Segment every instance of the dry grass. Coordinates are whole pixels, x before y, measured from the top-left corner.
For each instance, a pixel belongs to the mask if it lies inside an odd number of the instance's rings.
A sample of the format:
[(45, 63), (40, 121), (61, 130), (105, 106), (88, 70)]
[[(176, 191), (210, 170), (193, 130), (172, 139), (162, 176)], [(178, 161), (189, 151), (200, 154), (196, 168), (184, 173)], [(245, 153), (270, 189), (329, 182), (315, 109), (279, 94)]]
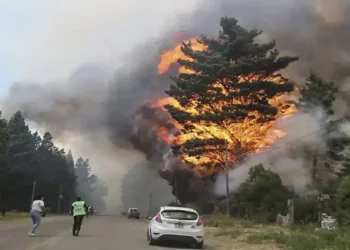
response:
[(261, 249), (276, 250), (286, 249), (295, 250), (350, 250), (350, 230), (346, 229), (333, 231), (316, 231), (315, 228), (309, 227), (297, 227), (293, 229), (288, 229), (273, 225), (261, 225), (255, 224), (251, 221), (237, 220), (223, 216), (211, 216), (205, 220), (206, 230), (206, 241), (209, 246), (210, 247), (217, 250), (257, 250)]
[(251, 235), (266, 232), (266, 230), (273, 232), (276, 231), (276, 227), (272, 226), (264, 226), (256, 224), (254, 222), (246, 220), (238, 220), (217, 215), (218, 216), (211, 216), (205, 219), (206, 235), (206, 241), (209, 245), (209, 247), (219, 250), (262, 250), (260, 249), (279, 250), (284, 248), (279, 246), (273, 242), (263, 242), (259, 244), (250, 244), (248, 241), (248, 237)]

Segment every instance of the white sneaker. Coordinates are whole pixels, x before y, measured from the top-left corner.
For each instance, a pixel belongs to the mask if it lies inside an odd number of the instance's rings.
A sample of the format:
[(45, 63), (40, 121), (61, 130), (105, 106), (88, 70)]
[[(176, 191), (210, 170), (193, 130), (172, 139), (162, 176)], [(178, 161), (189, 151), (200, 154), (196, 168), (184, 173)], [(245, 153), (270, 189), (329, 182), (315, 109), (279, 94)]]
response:
[(37, 235), (33, 233), (28, 233), (28, 235), (30, 235), (32, 237), (36, 237)]

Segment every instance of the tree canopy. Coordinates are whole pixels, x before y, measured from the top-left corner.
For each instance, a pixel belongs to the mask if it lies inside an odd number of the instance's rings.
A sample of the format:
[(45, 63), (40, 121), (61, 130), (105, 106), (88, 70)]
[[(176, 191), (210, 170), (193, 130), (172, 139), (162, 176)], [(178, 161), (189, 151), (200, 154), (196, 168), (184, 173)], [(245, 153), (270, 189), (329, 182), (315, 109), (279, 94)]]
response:
[(336, 99), (336, 95), (338, 91), (338, 89), (335, 84), (336, 83), (324, 81), (319, 75), (311, 71), (309, 75), (306, 79), (305, 85), (300, 89), (301, 99), (300, 97), (300, 102), (303, 112), (314, 112), (314, 108), (320, 108), (324, 111), (327, 116), (334, 114), (333, 103)]
[[(278, 213), (285, 214), (287, 211), (287, 199), (292, 197), (293, 193), (284, 186), (278, 174), (264, 168), (262, 164), (250, 168), (248, 177), (230, 196), (230, 211), (231, 215), (241, 218), (245, 218), (257, 220), (261, 222), (275, 222)], [(221, 210), (223, 210), (222, 206), (226, 204), (221, 204)]]
[[(5, 206), (11, 209), (22, 211), (27, 211), (30, 207), (33, 187), (35, 181), (35, 194), (44, 196), (46, 205), (53, 211), (69, 211), (70, 204), (75, 198), (77, 194), (77, 188), (84, 186), (87, 192), (84, 197), (89, 203), (90, 194), (97, 177), (90, 174), (91, 169), (88, 164), (88, 160), (83, 161), (80, 157), (76, 164), (70, 150), (67, 154), (64, 149), (59, 148), (54, 144), (52, 135), (47, 131), (42, 137), (36, 132), (32, 132), (29, 128), (21, 112), (17, 111), (8, 121), (2, 118), (0, 120), (0, 206)], [(88, 175), (80, 174), (85, 171), (89, 173)], [(101, 199), (107, 194), (101, 193)]]
[(275, 41), (264, 43), (259, 43), (255, 40), (262, 32), (254, 29), (248, 30), (240, 26), (236, 19), (224, 17), (220, 21), (221, 30), (217, 38), (212, 38), (202, 35), (198, 42), (203, 46), (204, 50), (195, 50), (190, 43), (183, 43), (181, 50), (186, 57), (177, 61), (183, 70), (177, 77), (171, 77), (173, 83), (166, 93), (177, 101), (176, 105), (170, 104), (166, 106), (171, 115), (182, 127), (182, 136), (179, 144), (174, 149), (174, 153), (183, 157), (187, 163), (214, 169), (224, 167), (225, 159), (224, 155), (226, 140), (231, 153), (231, 162), (237, 162), (260, 147), (259, 140), (266, 136), (266, 130), (256, 130), (254, 135), (252, 128), (256, 126), (261, 126), (275, 120), (281, 107), (271, 101), (285, 93), (293, 91), (293, 84), (281, 75), (279, 71), (285, 68), (291, 63), (299, 59), (298, 57), (280, 56), (275, 46)]

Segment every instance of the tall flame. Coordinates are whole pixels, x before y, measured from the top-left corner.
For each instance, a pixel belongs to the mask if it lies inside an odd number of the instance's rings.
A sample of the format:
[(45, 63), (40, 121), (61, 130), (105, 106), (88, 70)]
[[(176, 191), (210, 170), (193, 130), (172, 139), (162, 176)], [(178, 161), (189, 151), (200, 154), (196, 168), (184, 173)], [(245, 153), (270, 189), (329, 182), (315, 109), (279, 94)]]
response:
[[(276, 139), (286, 136), (286, 132), (279, 130), (275, 128), (276, 121), (272, 121), (267, 123), (262, 124), (257, 121), (259, 115), (256, 111), (249, 114), (257, 116), (255, 120), (247, 120), (241, 123), (230, 125), (224, 129), (213, 123), (205, 123), (190, 124), (195, 127), (192, 133), (184, 133), (177, 136), (169, 136), (170, 132), (163, 129), (155, 129), (158, 138), (168, 143), (178, 145), (183, 143), (192, 138), (203, 139), (219, 138), (228, 140), (230, 145), (233, 144), (232, 135), (240, 135), (237, 136), (242, 147), (246, 152), (239, 152), (246, 156), (251, 155), (268, 146), (274, 143)], [(225, 157), (217, 153), (208, 153), (200, 157), (196, 157), (187, 155), (182, 155), (183, 160), (194, 165), (196, 170), (205, 177), (219, 170), (214, 167), (203, 167), (206, 162), (210, 162), (214, 159), (221, 160)], [(163, 74), (169, 70), (170, 66), (176, 63), (179, 58), (184, 59), (191, 60), (182, 53), (181, 48), (182, 44), (180, 43), (173, 48), (162, 53), (160, 57), (160, 62), (158, 66), (158, 74)], [(152, 106), (164, 109), (164, 104), (170, 104), (179, 109), (191, 114), (198, 114), (203, 112), (209, 107), (203, 107), (199, 109), (194, 101), (185, 108), (179, 105), (177, 101), (170, 97), (154, 100)], [(278, 108), (278, 113), (277, 118), (285, 118), (298, 111), (294, 105), (285, 105), (286, 101), (284, 96), (280, 96), (268, 101)], [(193, 50), (206, 50), (205, 46), (195, 38), (186, 41), (186, 43), (190, 42)], [(177, 70), (182, 73), (190, 73), (190, 70), (181, 67)], [(280, 82), (283, 81), (279, 76), (272, 79), (263, 79), (271, 81)], [(176, 121), (169, 118), (176, 128), (182, 129), (181, 125), (177, 124)], [(257, 76), (251, 76), (249, 79), (241, 77), (240, 81), (250, 81)], [(233, 154), (231, 161), (234, 162), (237, 160)], [(226, 91), (218, 84), (216, 86), (221, 88), (223, 93)], [(229, 146), (230, 150), (235, 150)], [(217, 109), (222, 108), (218, 106)]]

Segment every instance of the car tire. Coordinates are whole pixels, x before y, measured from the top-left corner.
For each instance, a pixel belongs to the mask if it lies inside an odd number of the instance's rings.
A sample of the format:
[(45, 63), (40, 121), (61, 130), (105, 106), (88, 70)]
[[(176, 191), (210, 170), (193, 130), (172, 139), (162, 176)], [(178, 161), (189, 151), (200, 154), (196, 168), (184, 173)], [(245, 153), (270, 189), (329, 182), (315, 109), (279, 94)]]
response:
[(148, 229), (147, 234), (147, 238), (148, 244), (152, 246), (153, 245), (155, 245), (155, 241), (152, 237), (150, 232)]
[(195, 246), (196, 249), (203, 249), (204, 243), (204, 241), (200, 242), (202, 243), (197, 243)]

